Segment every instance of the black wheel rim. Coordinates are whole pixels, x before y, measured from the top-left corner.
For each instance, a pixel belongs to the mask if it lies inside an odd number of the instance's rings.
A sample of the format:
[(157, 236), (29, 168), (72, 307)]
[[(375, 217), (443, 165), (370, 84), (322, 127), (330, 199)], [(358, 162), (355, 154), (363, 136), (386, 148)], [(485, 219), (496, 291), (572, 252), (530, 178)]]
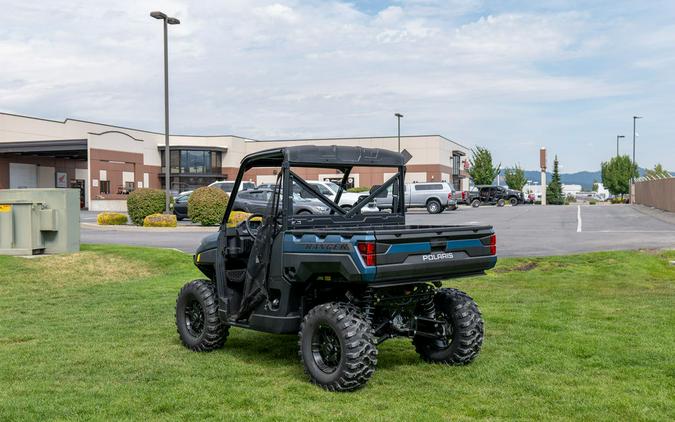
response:
[(194, 337), (200, 337), (204, 330), (204, 324), (205, 318), (203, 309), (199, 301), (193, 299), (186, 304), (185, 311), (185, 321), (186, 327), (190, 335)]
[(320, 324), (314, 332), (312, 338), (311, 350), (314, 361), (320, 370), (326, 373), (331, 373), (337, 370), (341, 359), (341, 352), (340, 341), (334, 329), (327, 324)]

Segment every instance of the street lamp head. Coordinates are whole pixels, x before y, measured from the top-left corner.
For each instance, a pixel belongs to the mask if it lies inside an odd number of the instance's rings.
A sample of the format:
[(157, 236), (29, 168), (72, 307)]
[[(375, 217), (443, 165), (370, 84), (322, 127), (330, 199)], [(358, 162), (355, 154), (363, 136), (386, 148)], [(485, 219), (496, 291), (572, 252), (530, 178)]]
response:
[(625, 136), (623, 135), (617, 135), (617, 138), (625, 138)]
[(171, 17), (170, 16), (167, 20), (167, 23), (171, 25), (180, 24), (180, 23), (179, 19)]
[(643, 116), (633, 116), (633, 119), (639, 119), (643, 118)]
[(403, 115), (399, 113), (395, 113), (395, 117), (401, 118), (404, 117)]
[(156, 19), (166, 19), (167, 17), (167, 15), (162, 12), (158, 11), (154, 11), (150, 13), (150, 16)]

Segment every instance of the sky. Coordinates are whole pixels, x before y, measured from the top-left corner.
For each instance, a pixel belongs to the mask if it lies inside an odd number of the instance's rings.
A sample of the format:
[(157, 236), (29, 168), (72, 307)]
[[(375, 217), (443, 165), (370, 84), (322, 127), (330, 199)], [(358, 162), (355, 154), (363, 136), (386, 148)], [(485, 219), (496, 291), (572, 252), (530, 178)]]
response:
[(675, 171), (675, 1), (548, 1), (412, 0), (384, 1), (252, 0), (150, 1), (0, 0), (0, 111), (59, 120), (72, 118), (162, 132), (164, 126), (162, 24), (148, 15), (151, 10), (161, 10), (182, 22), (169, 28), (171, 132), (176, 134), (235, 135), (259, 140), (274, 139), (396, 135), (395, 111), (403, 114), (402, 135), (439, 134), (470, 147), (478, 145), (491, 149), (495, 162), (537, 170), (539, 147), (547, 147), (550, 156), (558, 155), (562, 172), (594, 170), (616, 153), (616, 136), (622, 134), (621, 153), (632, 151), (633, 115), (645, 116), (637, 124), (637, 163), (644, 168), (659, 163)]

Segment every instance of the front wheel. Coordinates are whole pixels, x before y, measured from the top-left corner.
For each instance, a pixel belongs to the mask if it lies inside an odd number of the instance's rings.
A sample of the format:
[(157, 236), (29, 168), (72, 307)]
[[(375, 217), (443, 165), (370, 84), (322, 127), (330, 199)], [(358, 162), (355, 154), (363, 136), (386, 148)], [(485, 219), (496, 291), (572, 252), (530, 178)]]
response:
[(518, 199), (514, 197), (513, 197), (509, 199), (509, 202), (511, 206), (517, 206), (518, 204)]
[(229, 333), (229, 326), (222, 323), (218, 315), (217, 300), (213, 283), (207, 280), (195, 280), (188, 283), (181, 289), (176, 302), (176, 325), (179, 336), (184, 346), (194, 351), (211, 351), (223, 346)]
[(302, 322), (299, 334), (299, 353), (304, 366), (305, 372), (313, 383), (329, 391), (350, 391), (362, 387), (373, 375), (377, 362), (377, 349), (373, 330), (370, 324), (357, 307), (350, 304), (338, 302), (331, 302), (316, 306), (309, 311)]
[(442, 339), (434, 339), (423, 337), (413, 337), (413, 343), (417, 352), (424, 361), (435, 363), (442, 363), (456, 365), (464, 365), (473, 361), (478, 355), (482, 346), (484, 333), (482, 317), (477, 305), (470, 296), (460, 290), (447, 288), (442, 288), (437, 291), (434, 297), (435, 319), (446, 321), (446, 337)]
[(426, 207), (429, 214), (436, 214), (442, 212), (442, 207), (439, 201), (434, 199), (427, 201), (427, 205)]

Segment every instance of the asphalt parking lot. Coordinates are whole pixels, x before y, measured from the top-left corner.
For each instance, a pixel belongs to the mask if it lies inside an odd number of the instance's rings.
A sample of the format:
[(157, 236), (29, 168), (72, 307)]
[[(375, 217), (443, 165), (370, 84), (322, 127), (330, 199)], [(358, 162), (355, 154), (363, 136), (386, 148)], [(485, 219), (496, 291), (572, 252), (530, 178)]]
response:
[[(537, 256), (560, 255), (595, 251), (652, 248), (675, 248), (675, 216), (630, 205), (587, 205), (551, 206), (547, 207), (522, 205), (515, 207), (480, 207), (476, 209), (465, 207), (435, 215), (430, 215), (423, 211), (412, 211), (407, 214), (407, 223), (412, 224), (489, 224), (494, 226), (498, 241), (498, 255), (503, 256)], [(204, 236), (217, 228), (196, 229), (188, 223), (173, 231), (148, 231), (122, 230), (81, 227), (81, 239), (82, 243), (109, 243), (172, 248), (192, 253)], [(82, 223), (95, 223), (97, 213), (83, 212), (81, 216)]]

